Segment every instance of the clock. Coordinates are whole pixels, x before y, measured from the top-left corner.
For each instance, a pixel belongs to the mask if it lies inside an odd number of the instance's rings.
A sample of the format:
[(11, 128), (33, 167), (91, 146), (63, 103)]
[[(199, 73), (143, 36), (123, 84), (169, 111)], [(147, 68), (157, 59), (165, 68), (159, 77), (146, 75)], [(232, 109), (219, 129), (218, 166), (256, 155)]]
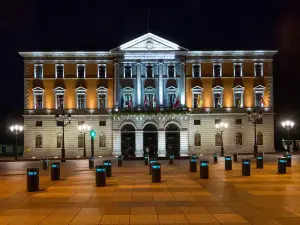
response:
[(146, 48), (148, 49), (152, 49), (153, 47), (153, 42), (150, 40), (146, 42)]

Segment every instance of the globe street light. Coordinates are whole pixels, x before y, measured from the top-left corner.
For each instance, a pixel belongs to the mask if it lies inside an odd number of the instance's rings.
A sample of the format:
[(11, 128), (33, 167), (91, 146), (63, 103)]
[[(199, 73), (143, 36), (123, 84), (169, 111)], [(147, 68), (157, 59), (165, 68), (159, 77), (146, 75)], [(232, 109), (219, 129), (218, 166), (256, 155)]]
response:
[(248, 121), (252, 122), (254, 125), (254, 157), (255, 159), (258, 153), (257, 139), (256, 132), (256, 124), (261, 123), (262, 117), (262, 111), (258, 112), (255, 110), (252, 112), (248, 111)]
[(18, 151), (17, 138), (18, 134), (22, 132), (23, 130), (23, 126), (21, 125), (12, 125), (14, 126), (10, 126), (10, 128), (11, 132), (15, 134), (16, 135), (16, 139), (15, 154), (15, 160), (18, 160)]
[(217, 131), (221, 133), (221, 156), (224, 156), (224, 152), (223, 141), (223, 133), (228, 127), (228, 123), (221, 122), (215, 125), (215, 126), (217, 130)]
[(56, 118), (57, 126), (61, 126), (62, 128), (63, 135), (62, 136), (62, 143), (61, 158), (61, 162), (65, 162), (66, 161), (65, 158), (65, 146), (64, 135), (64, 131), (66, 126), (71, 123), (71, 115), (69, 112), (68, 116), (66, 116), (64, 110), (60, 116), (58, 113), (57, 113), (55, 117)]
[(289, 133), (290, 131), (294, 126), (294, 122), (289, 120), (285, 120), (287, 121), (283, 121), (282, 124), (283, 128), (285, 128), (287, 130), (288, 136), (287, 152), (289, 153), (290, 151), (290, 137)]
[(88, 131), (90, 131), (91, 127), (88, 125), (82, 124), (84, 125), (80, 125), (78, 126), (78, 130), (82, 132), (84, 136), (84, 158), (86, 158), (86, 145), (85, 136)]

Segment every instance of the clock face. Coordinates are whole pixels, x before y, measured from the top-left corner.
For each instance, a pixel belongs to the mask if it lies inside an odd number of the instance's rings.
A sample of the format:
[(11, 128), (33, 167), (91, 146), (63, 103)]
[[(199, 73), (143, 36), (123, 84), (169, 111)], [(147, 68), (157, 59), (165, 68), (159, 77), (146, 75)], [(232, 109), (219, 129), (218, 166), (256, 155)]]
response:
[(146, 48), (148, 49), (152, 49), (153, 48), (153, 44), (152, 41), (147, 41), (146, 44)]

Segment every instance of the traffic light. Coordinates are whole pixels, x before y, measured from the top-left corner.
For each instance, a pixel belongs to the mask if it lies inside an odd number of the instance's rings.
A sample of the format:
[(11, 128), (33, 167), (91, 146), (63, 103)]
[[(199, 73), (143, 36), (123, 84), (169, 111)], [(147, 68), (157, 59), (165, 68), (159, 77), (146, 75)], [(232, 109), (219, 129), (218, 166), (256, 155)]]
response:
[(96, 131), (92, 130), (90, 132), (90, 137), (92, 138), (96, 137)]

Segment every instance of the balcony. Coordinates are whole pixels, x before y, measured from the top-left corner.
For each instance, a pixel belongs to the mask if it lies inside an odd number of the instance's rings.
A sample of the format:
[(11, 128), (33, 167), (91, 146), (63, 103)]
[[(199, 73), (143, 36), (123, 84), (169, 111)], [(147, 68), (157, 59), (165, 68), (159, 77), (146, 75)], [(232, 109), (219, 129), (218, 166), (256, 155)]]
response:
[[(74, 108), (70, 109), (64, 109), (64, 110), (66, 113), (70, 113), (73, 115), (103, 115), (107, 114), (108, 115), (113, 110), (111, 109), (100, 108), (90, 109), (81, 109)], [(56, 113), (61, 114), (63, 110), (62, 109), (25, 109), (24, 111), (24, 115), (55, 115)]]
[(242, 108), (232, 107), (216, 108), (208, 107), (205, 107), (201, 108), (190, 108), (189, 110), (191, 114), (210, 114), (229, 113), (247, 113), (249, 110), (250, 112), (255, 110), (257, 111), (261, 111), (264, 113), (272, 113), (272, 109), (268, 107), (246, 107)]

